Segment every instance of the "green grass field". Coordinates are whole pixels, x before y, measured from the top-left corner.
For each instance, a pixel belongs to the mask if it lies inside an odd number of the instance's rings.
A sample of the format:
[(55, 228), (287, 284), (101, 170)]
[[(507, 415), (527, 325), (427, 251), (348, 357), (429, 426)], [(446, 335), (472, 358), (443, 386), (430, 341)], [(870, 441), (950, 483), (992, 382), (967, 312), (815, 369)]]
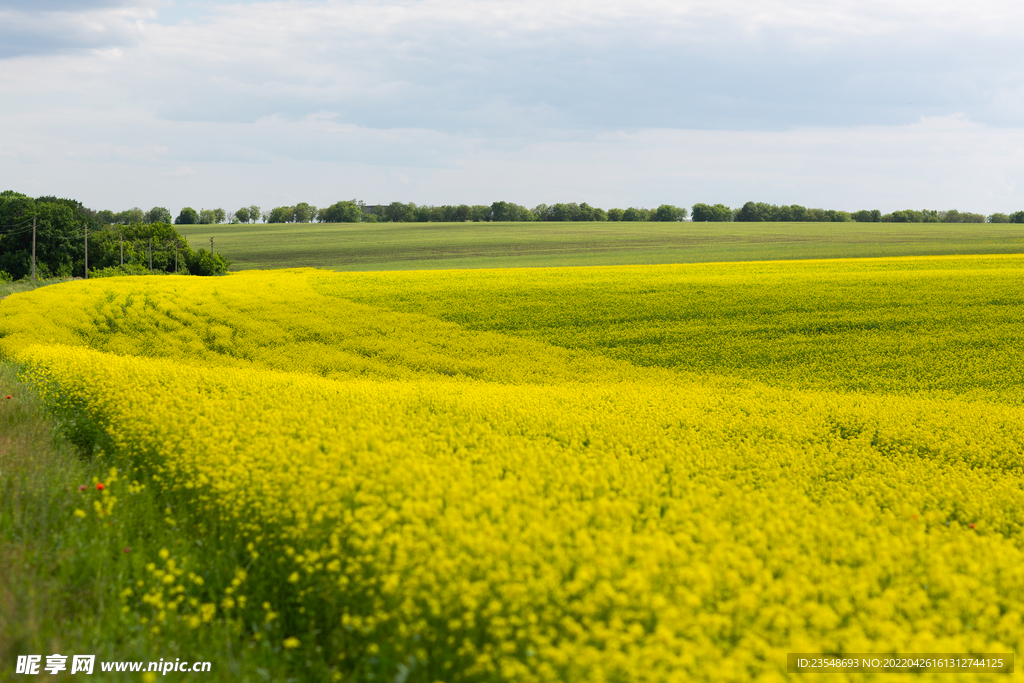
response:
[(543, 223), (433, 223), (178, 225), (194, 248), (208, 248), (210, 236), (214, 238), (214, 249), (233, 261), (232, 270), (292, 267), (314, 267), (354, 271), (430, 269), (653, 264), (792, 259), (845, 258), (921, 255), (1024, 253), (1024, 225), (1009, 224), (778, 223), (679, 223), (635, 222)]

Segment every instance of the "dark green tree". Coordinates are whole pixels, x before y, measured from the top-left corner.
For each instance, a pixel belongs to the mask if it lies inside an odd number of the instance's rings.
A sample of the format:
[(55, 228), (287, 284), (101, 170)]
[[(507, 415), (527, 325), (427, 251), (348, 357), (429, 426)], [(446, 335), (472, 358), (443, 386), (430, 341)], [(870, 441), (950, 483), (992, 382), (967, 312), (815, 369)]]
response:
[(491, 221), (491, 210), (490, 206), (478, 205), (473, 205), (470, 209), (469, 219), (475, 222)]
[(382, 215), (383, 220), (387, 222), (411, 222), (415, 220), (415, 215), (416, 205), (411, 203), (408, 204), (400, 202), (393, 202), (383, 208)]
[(321, 210), (321, 221), (331, 223), (345, 223), (360, 222), (363, 218), (363, 211), (354, 199), (349, 201), (340, 201), (326, 208)]
[(874, 210), (860, 210), (852, 214), (853, 220), (859, 222), (881, 222), (881, 212), (876, 209)]
[(554, 204), (549, 207), (549, 220), (562, 222), (569, 221), (576, 221), (580, 220), (579, 215), (580, 213), (578, 204), (574, 203), (558, 203)]
[(90, 244), (101, 226), (96, 214), (77, 201), (49, 196), (33, 199), (23, 194), (11, 191), (0, 192), (0, 269), (17, 279), (31, 275), (32, 233), (32, 218), (36, 219), (36, 271), (38, 277), (84, 275), (85, 227), (90, 227)]
[(294, 207), (290, 206), (284, 206), (282, 207), (275, 207), (270, 211), (266, 222), (271, 224), (290, 223), (294, 221)]
[(624, 221), (648, 221), (651, 215), (651, 211), (643, 208), (630, 207), (623, 212), (621, 220)]
[(698, 203), (692, 206), (691, 217), (694, 222), (728, 222), (733, 220), (733, 213), (730, 208), (720, 203), (712, 206), (704, 203)]
[(684, 220), (687, 214), (686, 209), (667, 204), (661, 204), (655, 211), (652, 220), (662, 222), (676, 222)]
[(293, 220), (297, 223), (308, 223), (313, 221), (317, 212), (316, 207), (304, 202), (301, 202), (295, 205), (293, 213)]
[(178, 216), (175, 220), (175, 224), (182, 225), (190, 225), (199, 223), (199, 213), (191, 207), (184, 207), (180, 212)]
[(194, 275), (205, 276), (221, 275), (226, 273), (230, 264), (221, 254), (208, 252), (206, 249), (200, 249), (191, 255), (186, 264), (190, 274)]
[(170, 224), (172, 221), (172, 217), (170, 212), (167, 208), (161, 207), (154, 207), (147, 212), (146, 212), (144, 221), (148, 223), (165, 223)]
[(735, 220), (741, 222), (761, 222), (767, 220), (763, 215), (763, 209), (751, 201), (747, 201), (740, 210), (736, 213)]

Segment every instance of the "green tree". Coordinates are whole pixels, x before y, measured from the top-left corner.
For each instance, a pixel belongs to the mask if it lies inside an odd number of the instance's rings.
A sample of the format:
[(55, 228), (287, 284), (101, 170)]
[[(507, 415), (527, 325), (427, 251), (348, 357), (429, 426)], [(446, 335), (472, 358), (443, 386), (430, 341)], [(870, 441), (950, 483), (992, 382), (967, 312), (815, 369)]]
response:
[(661, 204), (655, 211), (652, 219), (661, 222), (676, 222), (684, 220), (687, 214), (686, 209), (667, 204)]
[(340, 201), (322, 210), (322, 216), (321, 221), (331, 223), (347, 223), (360, 222), (363, 218), (363, 211), (355, 200), (348, 201)]
[(881, 222), (881, 211), (877, 210), (860, 210), (851, 215), (853, 220), (859, 222)]
[(235, 218), (241, 223), (250, 223), (250, 213), (248, 207), (243, 207), (235, 211)]
[(178, 216), (175, 220), (175, 224), (184, 225), (199, 224), (199, 213), (190, 207), (184, 207), (180, 212)]
[(224, 258), (221, 254), (208, 252), (206, 249), (200, 249), (191, 255), (186, 264), (189, 273), (193, 275), (206, 276), (221, 275), (227, 273), (230, 262)]
[(693, 222), (728, 222), (733, 220), (733, 213), (730, 208), (720, 203), (712, 206), (704, 203), (698, 203), (692, 206), (691, 214)]
[(294, 207), (290, 206), (284, 206), (271, 209), (265, 221), (272, 224), (289, 223), (293, 222), (294, 218)]
[[(263, 215), (260, 207), (255, 205), (248, 206), (250, 222), (255, 223), (260, 220)], [(264, 221), (266, 220), (264, 217)]]
[(105, 268), (120, 268), (121, 246), (124, 248), (124, 271), (132, 273), (134, 269), (142, 268), (148, 271), (150, 262), (150, 244), (152, 244), (152, 259), (153, 271), (173, 273), (175, 269), (175, 244), (178, 251), (178, 272), (188, 272), (186, 264), (192, 253), (187, 240), (171, 224), (164, 222), (136, 223), (125, 226), (109, 226), (97, 235), (95, 242), (90, 238), (90, 270), (101, 270)]
[(752, 201), (747, 201), (736, 215), (735, 220), (741, 222), (761, 222), (766, 220), (760, 207)]
[(316, 207), (304, 202), (300, 202), (293, 208), (293, 220), (297, 223), (307, 223), (312, 222), (316, 215)]
[(994, 213), (987, 217), (987, 222), (992, 223), (1009, 223), (1010, 219), (1008, 215), (1004, 213)]
[(575, 203), (557, 203), (549, 206), (549, 220), (562, 222), (567, 221), (575, 221), (579, 220), (579, 206)]
[(630, 207), (623, 212), (621, 220), (625, 222), (628, 221), (647, 221), (650, 219), (651, 211), (643, 208)]
[(386, 222), (411, 222), (415, 220), (415, 215), (416, 205), (411, 203), (408, 204), (396, 201), (391, 203), (383, 208), (381, 215), (382, 219)]
[(164, 207), (154, 207), (146, 213), (144, 221), (148, 223), (165, 223), (170, 224), (172, 221), (172, 216), (169, 210)]
[(622, 221), (625, 211), (620, 208), (612, 208), (607, 211), (608, 220), (617, 222)]
[(787, 218), (780, 218), (780, 220), (787, 220), (797, 222), (802, 222), (807, 220), (808, 211), (806, 207), (794, 204), (787, 207)]
[(596, 209), (585, 202), (579, 203), (577, 220), (582, 221), (596, 221)]
[(125, 225), (132, 223), (145, 222), (145, 213), (140, 207), (134, 207), (132, 208), (118, 213), (115, 217), (114, 223)]
[(491, 204), (491, 220), (497, 222), (506, 222), (514, 220), (513, 215), (514, 215), (515, 205), (504, 201), (498, 201)]
[(1009, 218), (1011, 223), (1024, 223), (1024, 211), (1018, 211), (1010, 214)]
[(96, 220), (102, 225), (114, 224), (117, 223), (117, 215), (113, 211), (104, 209), (96, 213)]
[(882, 222), (902, 223), (921, 223), (923, 218), (922, 214), (918, 211), (907, 209), (908, 210), (895, 211), (890, 214), (883, 215), (881, 219)]
[(490, 221), (491, 208), (489, 206), (479, 205), (473, 205), (470, 209), (470, 220), (477, 222)]
[(38, 277), (84, 275), (84, 226), (90, 226), (90, 245), (102, 226), (95, 213), (76, 201), (49, 196), (33, 199), (23, 194), (11, 191), (0, 192), (0, 271), (5, 271), (16, 279), (31, 275), (32, 251), (32, 218), (36, 220), (36, 269)]

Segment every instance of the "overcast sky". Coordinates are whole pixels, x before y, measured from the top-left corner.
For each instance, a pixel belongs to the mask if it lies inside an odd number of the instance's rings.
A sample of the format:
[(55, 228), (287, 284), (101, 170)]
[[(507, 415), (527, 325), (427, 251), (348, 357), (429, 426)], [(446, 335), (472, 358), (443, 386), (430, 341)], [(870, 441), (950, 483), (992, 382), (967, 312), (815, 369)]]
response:
[(954, 208), (985, 213), (1024, 210), (1024, 2), (1009, 0), (409, 0), (250, 2), (0, 0), (0, 189), (74, 197), (93, 208), (234, 208), (255, 203), (265, 208), (305, 201), (320, 207), (342, 199), (437, 204), (588, 202), (602, 208), (722, 202), (735, 207), (748, 200), (842, 209)]

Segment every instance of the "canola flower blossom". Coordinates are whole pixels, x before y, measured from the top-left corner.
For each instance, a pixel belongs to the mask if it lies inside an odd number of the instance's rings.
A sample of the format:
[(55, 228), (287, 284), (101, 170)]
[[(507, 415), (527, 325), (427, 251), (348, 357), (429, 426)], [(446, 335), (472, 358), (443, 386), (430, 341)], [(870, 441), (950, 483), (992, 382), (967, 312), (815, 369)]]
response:
[[(828, 286), (847, 297), (831, 303), (831, 332), (805, 332), (822, 321), (796, 305), (785, 281), (804, 278), (822, 264), (728, 264), (725, 276), (706, 267), (593, 268), (467, 273), (338, 274), (309, 271), (248, 272), (214, 280), (169, 277), (70, 283), (13, 296), (0, 307), (0, 342), (53, 403), (81, 405), (105, 430), (119, 455), (150, 474), (154, 483), (188, 501), (193, 515), (225, 525), (248, 564), (219, 603), (189, 605), (180, 584), (201, 579), (201, 557), (186, 566), (162, 555), (140, 599), (156, 610), (180, 612), (198, 628), (216, 616), (248, 609), (293, 629), (282, 641), (286, 650), (307, 646), (301, 626), (314, 623), (337, 658), (357, 667), (403, 667), (413, 680), (603, 681), (785, 680), (786, 652), (1009, 652), (1024, 644), (1024, 415), (1018, 386), (985, 378), (1019, 376), (1021, 363), (999, 346), (1020, 336), (1021, 303), (1005, 285), (1022, 274), (1024, 258), (995, 259), (895, 259), (843, 265)], [(838, 386), (904, 337), (903, 318), (918, 315), (895, 299), (887, 327), (841, 325), (866, 310), (856, 294), (881, 278), (921, 291), (943, 287), (940, 270), (959, 272), (973, 315), (950, 312), (908, 352), (883, 359), (897, 377), (919, 367), (924, 348), (939, 369), (959, 368), (960, 378), (933, 373), (898, 387), (891, 376)], [(687, 355), (716, 346), (684, 300), (736, 312), (733, 330), (754, 333), (721, 341), (720, 364)], [(646, 287), (661, 343), (631, 337), (643, 324), (631, 301)], [(974, 358), (1003, 358), (1004, 367), (992, 370), (948, 342), (979, 339)], [(782, 301), (747, 321), (754, 288)], [(846, 350), (806, 340), (835, 334), (864, 343)], [(533, 298), (538, 316), (515, 318), (518, 303)], [(847, 365), (825, 378), (821, 364), (845, 358)], [(680, 297), (695, 288), (714, 291), (707, 300)], [(751, 363), (760, 356), (779, 381)], [(803, 319), (788, 338), (777, 330)]]

